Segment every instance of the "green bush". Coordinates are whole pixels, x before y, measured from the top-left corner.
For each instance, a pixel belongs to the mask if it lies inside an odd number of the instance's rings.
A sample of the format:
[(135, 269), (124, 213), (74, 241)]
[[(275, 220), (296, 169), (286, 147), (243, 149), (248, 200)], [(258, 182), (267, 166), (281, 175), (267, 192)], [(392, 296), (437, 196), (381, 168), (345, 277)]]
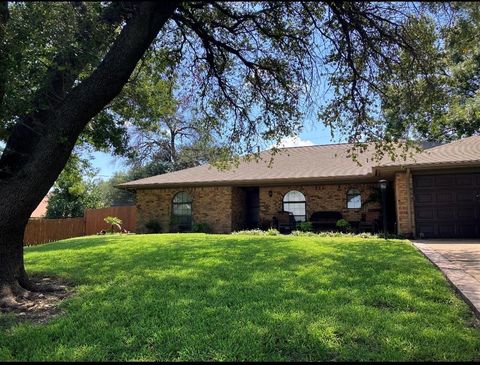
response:
[(300, 222), (297, 226), (297, 230), (304, 232), (312, 232), (313, 230), (313, 226), (311, 222), (305, 221), (307, 222)]
[(340, 219), (336, 222), (336, 226), (340, 228), (345, 228), (350, 227), (350, 223), (345, 219)]
[(151, 220), (149, 220), (145, 225), (146, 230), (147, 228), (147, 233), (160, 233), (161, 231), (161, 225), (157, 220), (153, 219)]
[(211, 227), (206, 223), (196, 223), (192, 225), (192, 232), (199, 233), (211, 233)]
[(265, 232), (265, 235), (270, 236), (277, 236), (281, 234), (277, 229), (271, 228), (269, 229)]
[[(369, 238), (373, 239), (378, 238), (384, 238), (381, 236), (367, 232), (356, 234), (351, 232), (331, 231), (324, 231), (316, 233), (314, 232), (303, 232), (298, 230), (293, 232), (290, 234), (294, 236), (317, 237), (344, 237)], [(394, 236), (388, 238), (399, 238)]]
[(114, 226), (115, 228), (116, 226), (120, 233), (122, 230), (122, 226), (121, 228), (122, 221), (120, 218), (111, 216), (108, 216), (104, 218), (104, 221), (111, 226), (111, 233), (115, 232), (114, 231)]
[(340, 219), (336, 222), (336, 226), (342, 230), (342, 231), (347, 232), (351, 232), (352, 230), (350, 223), (345, 219)]
[[(316, 237), (351, 237), (367, 239), (374, 239), (383, 238), (383, 235), (373, 234), (369, 232), (359, 233), (359, 234), (336, 231), (325, 231), (316, 233), (314, 232), (305, 232), (297, 230), (291, 232), (291, 236)], [(268, 236), (273, 236), (280, 235), (279, 231), (275, 229), (270, 229), (266, 231), (258, 229), (253, 229), (249, 230), (245, 230), (233, 232), (232, 231), (232, 235), (245, 235)], [(390, 235), (388, 238), (399, 238), (398, 236)]]

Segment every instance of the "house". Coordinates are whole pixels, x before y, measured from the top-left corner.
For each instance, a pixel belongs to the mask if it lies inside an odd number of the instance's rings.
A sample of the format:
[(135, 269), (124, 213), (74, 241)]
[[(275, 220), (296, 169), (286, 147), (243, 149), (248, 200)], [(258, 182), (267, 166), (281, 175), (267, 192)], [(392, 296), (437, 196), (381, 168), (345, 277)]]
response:
[[(271, 151), (262, 151), (260, 161), (242, 161), (238, 167), (224, 171), (205, 165), (125, 183), (117, 187), (135, 191), (138, 215), (137, 232), (145, 232), (145, 224), (152, 219), (159, 222), (163, 232), (189, 230), (193, 223), (207, 223), (215, 233), (225, 233), (246, 228), (271, 225), (282, 211), (292, 212), (296, 221), (310, 220), (314, 212), (338, 212), (347, 220), (362, 227), (382, 228), (384, 213), (390, 231), (409, 237), (480, 237), (480, 136), (474, 136), (426, 149), (405, 160), (394, 161), (384, 158), (379, 162), (372, 158), (374, 150), (372, 144), (359, 158), (360, 165), (348, 157), (349, 144), (339, 144), (284, 148), (274, 156), (273, 163), (269, 168)], [(378, 192), (379, 180), (386, 180), (385, 210)]]
[(45, 217), (47, 211), (48, 199), (49, 198), (48, 193), (42, 200), (36, 208), (32, 213), (30, 217), (31, 218), (41, 218)]

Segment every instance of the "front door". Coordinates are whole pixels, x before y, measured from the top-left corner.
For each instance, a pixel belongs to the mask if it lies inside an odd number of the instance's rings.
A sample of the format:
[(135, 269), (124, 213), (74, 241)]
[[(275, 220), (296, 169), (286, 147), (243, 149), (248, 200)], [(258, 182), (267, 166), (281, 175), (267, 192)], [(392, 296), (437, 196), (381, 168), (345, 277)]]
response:
[(245, 188), (246, 209), (245, 213), (246, 213), (245, 221), (247, 229), (253, 229), (259, 227), (259, 187), (252, 187), (250, 188)]

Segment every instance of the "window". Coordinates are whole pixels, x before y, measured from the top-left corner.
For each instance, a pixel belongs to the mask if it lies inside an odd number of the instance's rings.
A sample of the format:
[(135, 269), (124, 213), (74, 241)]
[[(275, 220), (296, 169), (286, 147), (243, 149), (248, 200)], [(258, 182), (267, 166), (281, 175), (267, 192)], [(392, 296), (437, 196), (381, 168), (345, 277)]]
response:
[(297, 191), (290, 191), (284, 196), (283, 201), (283, 210), (290, 212), (294, 215), (296, 222), (306, 221), (306, 205), (305, 196), (301, 192)]
[(179, 192), (174, 196), (173, 200), (172, 213), (173, 223), (179, 231), (187, 230), (191, 230), (192, 206), (192, 199), (190, 195), (186, 192)]
[(359, 190), (357, 189), (349, 189), (347, 192), (347, 208), (356, 209), (362, 208), (361, 207), (361, 195)]

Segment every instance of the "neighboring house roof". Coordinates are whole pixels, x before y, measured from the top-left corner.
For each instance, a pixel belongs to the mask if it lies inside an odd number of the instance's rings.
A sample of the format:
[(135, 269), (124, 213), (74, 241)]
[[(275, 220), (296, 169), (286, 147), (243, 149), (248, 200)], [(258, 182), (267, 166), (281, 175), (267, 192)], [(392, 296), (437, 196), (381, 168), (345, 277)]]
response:
[(480, 136), (475, 136), (447, 144), (427, 149), (415, 155), (416, 162), (411, 157), (401, 162), (392, 162), (390, 158), (385, 155), (380, 162), (374, 158), (374, 145), (370, 144), (366, 151), (360, 154), (358, 158), (360, 165), (348, 156), (352, 144), (337, 144), (282, 148), (279, 153), (273, 156), (273, 164), (268, 166), (273, 153), (269, 150), (261, 152), (259, 161), (252, 160), (240, 162), (239, 166), (228, 170), (219, 170), (209, 165), (200, 166), (120, 184), (118, 187), (136, 189), (158, 187), (200, 185), (234, 185), (305, 182), (312, 180), (333, 180), (366, 179), (375, 177), (374, 169), (400, 167), (416, 164), (454, 164), (461, 161), (480, 162)]
[(32, 213), (30, 217), (33, 218), (40, 218), (45, 216), (47, 211), (48, 200), (48, 196), (49, 195), (45, 196), (37, 207)]

